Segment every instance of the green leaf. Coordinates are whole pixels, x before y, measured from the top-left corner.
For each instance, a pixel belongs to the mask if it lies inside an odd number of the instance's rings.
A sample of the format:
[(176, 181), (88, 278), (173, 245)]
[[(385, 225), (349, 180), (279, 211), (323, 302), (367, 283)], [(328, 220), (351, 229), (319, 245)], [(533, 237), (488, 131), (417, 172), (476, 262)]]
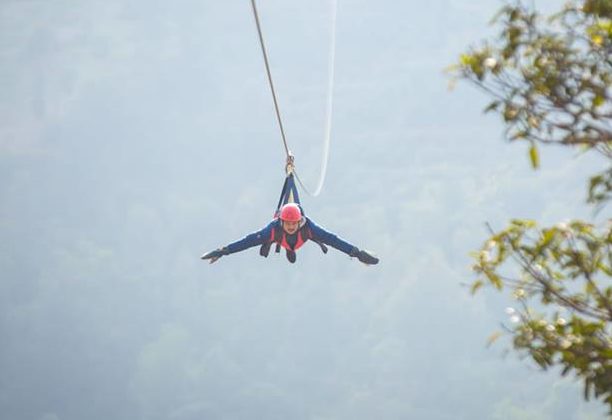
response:
[(529, 153), (530, 159), (533, 169), (538, 169), (539, 167), (539, 156), (537, 148), (535, 144), (532, 144), (529, 150)]
[(595, 295), (598, 291), (598, 290), (591, 282), (587, 282), (585, 286), (585, 293), (588, 295)]
[(485, 108), (484, 113), (487, 113), (491, 111), (497, 110), (497, 109), (500, 104), (500, 102), (499, 101), (495, 101), (491, 103)]
[(597, 263), (597, 267), (606, 274), (611, 277), (612, 277), (612, 271), (611, 267), (609, 267), (602, 262), (601, 261)]
[(482, 280), (476, 280), (472, 285), (470, 290), (472, 295), (476, 293), (483, 285), (484, 284)]
[(499, 290), (501, 290), (503, 285), (501, 278), (498, 275), (491, 271), (487, 270), (486, 272), (485, 270), (485, 274), (492, 284)]
[(604, 97), (600, 95), (596, 95), (593, 100), (592, 103), (595, 108), (602, 106), (605, 102), (605, 98)]
[(475, 60), (473, 56), (469, 54), (461, 54), (460, 57), (460, 65), (468, 67), (472, 65), (472, 64)]
[(557, 233), (555, 229), (544, 229), (543, 232), (543, 236), (542, 240), (540, 244), (540, 247), (544, 247), (548, 245), (556, 235), (556, 233)]

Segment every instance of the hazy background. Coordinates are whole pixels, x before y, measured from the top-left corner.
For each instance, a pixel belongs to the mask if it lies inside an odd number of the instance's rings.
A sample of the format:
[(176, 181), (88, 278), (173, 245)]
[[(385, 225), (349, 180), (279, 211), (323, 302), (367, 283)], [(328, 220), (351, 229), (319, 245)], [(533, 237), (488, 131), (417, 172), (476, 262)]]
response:
[[(592, 214), (584, 204), (586, 177), (604, 165), (596, 159), (559, 149), (544, 149), (541, 171), (531, 171), (525, 146), (505, 143), (498, 118), (481, 114), (487, 99), (472, 87), (461, 84), (451, 93), (444, 70), (470, 45), (494, 32), (487, 24), (501, 1), (436, 0), (428, 2), (339, 0), (333, 131), (327, 180), (321, 195), (313, 199), (302, 192), (302, 202), (312, 219), (360, 247), (374, 250), (382, 261), (369, 268), (332, 249), (326, 256), (312, 243), (301, 249), (293, 266), (276, 253), (263, 260), (255, 248), (206, 265), (198, 256), (264, 226), (272, 216), (284, 177), (284, 155), (248, 0), (121, 1), (1, 0), (0, 9), (0, 420), (190, 419), (602, 419), (605, 406), (582, 401), (581, 385), (504, 353), (508, 339), (486, 348), (487, 338), (509, 319), (504, 310), (513, 303), (492, 292), (471, 297), (465, 285), (473, 280), (468, 253), (486, 238), (485, 221), (501, 228), (510, 217), (536, 218), (547, 224)], [(330, 29), (330, 0), (259, 0), (259, 10), (288, 137), (302, 179), (314, 189), (319, 173), (324, 126)], [(537, 1), (539, 8), (558, 8), (562, 1)]]

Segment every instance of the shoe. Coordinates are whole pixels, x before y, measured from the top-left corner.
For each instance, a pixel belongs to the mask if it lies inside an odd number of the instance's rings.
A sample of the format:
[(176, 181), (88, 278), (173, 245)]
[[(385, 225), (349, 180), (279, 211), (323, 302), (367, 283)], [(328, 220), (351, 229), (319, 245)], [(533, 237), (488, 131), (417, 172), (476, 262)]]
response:
[(290, 263), (295, 263), (296, 259), (296, 255), (295, 251), (290, 250), (286, 250), (286, 254), (287, 258), (288, 259)]

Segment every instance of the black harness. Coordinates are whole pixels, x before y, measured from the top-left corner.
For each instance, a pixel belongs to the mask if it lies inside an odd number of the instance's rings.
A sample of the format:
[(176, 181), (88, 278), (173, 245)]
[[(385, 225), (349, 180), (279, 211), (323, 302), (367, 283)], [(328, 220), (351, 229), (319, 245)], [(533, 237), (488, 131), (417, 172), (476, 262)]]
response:
[[(279, 216), (281, 207), (289, 202), (294, 202), (300, 206), (299, 197), (294, 178), (293, 172), (289, 169), (280, 196), (275, 214), (275, 218)], [(261, 246), (259, 252), (261, 256), (266, 257), (269, 255), (270, 249), (273, 243), (276, 243), (276, 247), (275, 252), (279, 254), (284, 233), (281, 223), (279, 218), (276, 225), (273, 228), (273, 233)], [(304, 242), (311, 240), (320, 246), (323, 253), (327, 253), (328, 249), (325, 244), (313, 238), (312, 232), (310, 228), (302, 226), (295, 235), (286, 235), (286, 241), (292, 249), (287, 249), (288, 257), (290, 253), (295, 255), (295, 250), (293, 249), (297, 242), (297, 235), (300, 231)], [(301, 215), (305, 218), (303, 210), (300, 205)], [(290, 161), (287, 162), (289, 166)]]
[[(272, 244), (276, 243), (275, 253), (280, 253), (283, 234), (284, 234), (283, 229), (279, 221), (279, 224), (273, 227), (273, 231), (272, 240), (269, 239), (261, 245), (259, 253), (264, 257), (268, 257)], [(304, 242), (311, 240), (319, 245), (323, 253), (327, 254), (328, 249), (325, 244), (313, 238), (311, 229), (302, 226), (299, 231), (301, 233)], [(297, 242), (298, 231), (294, 235), (286, 235), (287, 243), (293, 248)], [(295, 237), (295, 241), (290, 240), (291, 237)]]

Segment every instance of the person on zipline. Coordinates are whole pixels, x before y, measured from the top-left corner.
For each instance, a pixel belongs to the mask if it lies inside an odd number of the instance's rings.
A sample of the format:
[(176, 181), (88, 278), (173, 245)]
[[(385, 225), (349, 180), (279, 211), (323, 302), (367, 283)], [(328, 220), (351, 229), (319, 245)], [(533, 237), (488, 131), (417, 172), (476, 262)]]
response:
[(296, 252), (306, 241), (311, 240), (319, 245), (324, 253), (328, 253), (326, 244), (368, 265), (378, 264), (379, 259), (369, 253), (354, 246), (320, 227), (309, 218), (304, 215), (299, 205), (295, 203), (287, 203), (281, 208), (277, 217), (264, 228), (224, 247), (215, 250), (203, 255), (201, 259), (208, 260), (213, 263), (223, 256), (239, 252), (255, 246), (261, 246), (259, 254), (267, 258), (272, 244), (276, 244), (278, 253), (281, 246), (286, 249), (287, 259), (293, 264), (296, 260)]

